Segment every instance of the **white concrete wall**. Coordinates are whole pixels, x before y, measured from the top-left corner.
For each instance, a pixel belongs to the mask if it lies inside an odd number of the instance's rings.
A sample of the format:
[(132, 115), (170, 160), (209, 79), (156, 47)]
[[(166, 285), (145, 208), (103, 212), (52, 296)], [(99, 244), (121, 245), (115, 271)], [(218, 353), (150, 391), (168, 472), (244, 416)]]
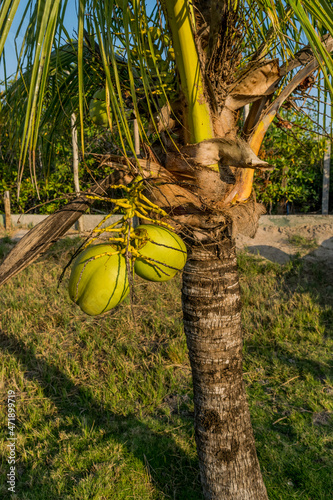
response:
[[(333, 224), (333, 215), (262, 215), (258, 224), (261, 226), (293, 227), (301, 225)], [(49, 215), (27, 214), (21, 215), (13, 214), (11, 216), (12, 225), (13, 229), (33, 227), (46, 218)], [(83, 215), (82, 218), (84, 231), (89, 231), (95, 228), (99, 222), (101, 222), (105, 215)], [(113, 215), (102, 225), (105, 227), (120, 219), (122, 215)], [(5, 225), (4, 214), (0, 214), (0, 227)], [(71, 228), (73, 229), (77, 229), (77, 224)]]
[[(12, 229), (27, 228), (31, 228), (37, 225), (43, 220), (48, 217), (48, 215), (30, 214), (26, 214), (20, 215), (16, 214), (12, 214), (11, 219)], [(83, 215), (81, 218), (83, 222), (83, 231), (89, 231), (93, 229), (104, 219), (104, 215)], [(102, 227), (105, 227), (120, 219), (122, 215), (112, 215), (103, 225)], [(0, 227), (5, 225), (5, 221), (4, 214), (0, 214)], [(73, 229), (77, 229), (77, 223), (71, 228)]]

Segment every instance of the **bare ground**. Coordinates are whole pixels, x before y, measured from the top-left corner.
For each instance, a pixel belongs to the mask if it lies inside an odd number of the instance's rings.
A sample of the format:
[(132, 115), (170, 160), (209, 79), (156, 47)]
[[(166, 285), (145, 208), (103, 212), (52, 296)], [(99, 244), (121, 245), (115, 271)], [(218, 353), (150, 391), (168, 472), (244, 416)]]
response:
[[(267, 215), (261, 217), (258, 230), (255, 237), (251, 238), (240, 235), (237, 237), (236, 244), (239, 251), (245, 249), (252, 253), (258, 255), (271, 261), (283, 264), (287, 262), (291, 257), (298, 255), (308, 262), (323, 262), (323, 264), (333, 271), (333, 215), (325, 216), (318, 215), (306, 216), (271, 216)], [(0, 226), (0, 244), (5, 236), (10, 237), (13, 243), (22, 238), (29, 230), (25, 228), (15, 228), (11, 232), (7, 232)], [(78, 231), (70, 231), (67, 236), (76, 236)]]
[(282, 264), (286, 263), (291, 257), (298, 255), (308, 262), (320, 262), (333, 269), (333, 216), (316, 216), (308, 217), (302, 216), (298, 219), (289, 219), (290, 223), (288, 225), (288, 217), (282, 217), (280, 218), (265, 216), (261, 218), (259, 227), (255, 237), (251, 238), (240, 235), (237, 238), (237, 249), (246, 249), (253, 254), (257, 254), (269, 260)]

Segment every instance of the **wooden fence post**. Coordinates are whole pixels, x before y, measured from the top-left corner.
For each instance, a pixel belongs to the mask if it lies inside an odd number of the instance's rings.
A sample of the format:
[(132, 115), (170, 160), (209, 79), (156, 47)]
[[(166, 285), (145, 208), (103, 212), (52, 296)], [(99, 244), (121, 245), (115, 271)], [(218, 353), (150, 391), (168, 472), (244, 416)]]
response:
[(137, 118), (135, 118), (134, 121), (134, 138), (135, 152), (138, 157), (140, 154), (140, 139), (139, 128)]
[(10, 195), (9, 191), (5, 191), (4, 194), (4, 200), (5, 220), (5, 229), (8, 231), (12, 230), (11, 229), (11, 214), (10, 199)]
[(329, 198), (330, 176), (330, 171), (331, 149), (331, 141), (327, 141), (327, 149), (325, 150), (323, 166), (323, 179), (322, 202), (322, 215), (328, 215), (329, 207)]
[[(78, 196), (80, 194), (79, 177), (79, 157), (78, 140), (77, 136), (76, 117), (75, 113), (72, 113), (71, 116), (72, 141), (73, 161), (73, 174), (75, 191)], [(83, 220), (81, 216), (78, 220), (78, 227), (79, 233), (83, 233)]]
[(245, 122), (248, 116), (250, 110), (250, 106), (251, 105), (248, 104), (244, 105), (243, 111), (243, 115), (244, 121)]

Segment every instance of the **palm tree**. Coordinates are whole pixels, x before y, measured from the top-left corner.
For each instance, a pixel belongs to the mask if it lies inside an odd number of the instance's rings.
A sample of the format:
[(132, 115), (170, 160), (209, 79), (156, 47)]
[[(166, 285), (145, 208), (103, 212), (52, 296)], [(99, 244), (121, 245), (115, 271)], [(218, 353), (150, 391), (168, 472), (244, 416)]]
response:
[[(162, 0), (149, 15), (143, 2), (79, 0), (77, 40), (61, 43), (66, 0), (29, 0), (31, 21), (27, 30), (20, 63), (25, 69), (17, 85), (29, 83), (19, 100), (25, 116), (20, 136), (22, 170), (27, 156), (32, 157), (45, 123), (58, 123), (60, 114), (79, 113), (82, 151), (84, 147), (84, 123), (87, 103), (95, 87), (105, 86), (108, 94), (107, 105), (118, 139), (114, 149), (109, 151), (108, 160), (115, 168), (114, 175), (98, 181), (97, 194), (116, 182), (128, 183), (139, 174), (144, 178), (150, 199), (166, 211), (175, 228), (182, 232), (188, 243), (189, 256), (183, 275), (182, 299), (184, 324), (193, 376), (196, 439), (204, 497), (208, 499), (267, 499), (267, 494), (260, 472), (242, 377), (242, 359), (241, 302), (236, 261), (234, 237), (238, 232), (254, 236), (262, 207), (256, 203), (252, 193), (253, 176), (256, 169), (266, 169), (271, 167), (257, 156), (265, 133), (283, 105), (291, 106), (301, 112), (300, 103), (322, 95), (313, 93), (312, 87), (323, 88), (326, 96), (332, 92), (333, 9), (327, 0), (258, 0), (251, 2), (236, 0), (194, 0)], [(4, 282), (28, 265), (76, 221), (92, 201), (82, 195), (30, 232), (11, 252), (0, 267), (0, 283)], [(2, 0), (0, 54), (19, 0)], [(125, 113), (130, 108), (137, 120), (144, 153), (141, 157), (137, 153)], [(55, 92), (47, 110), (43, 109), (43, 97), (53, 85)], [(251, 105), (245, 120), (242, 111), (245, 105)], [(147, 131), (147, 119), (153, 134)], [(8, 92), (8, 106), (12, 98)]]

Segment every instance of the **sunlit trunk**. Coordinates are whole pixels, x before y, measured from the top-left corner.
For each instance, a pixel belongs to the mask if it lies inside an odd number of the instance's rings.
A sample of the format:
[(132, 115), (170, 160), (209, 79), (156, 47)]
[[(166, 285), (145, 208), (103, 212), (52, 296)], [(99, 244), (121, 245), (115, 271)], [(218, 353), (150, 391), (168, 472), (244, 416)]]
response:
[(193, 376), (195, 419), (195, 432), (203, 490), (205, 499), (256, 500), (268, 499), (262, 478), (257, 457), (242, 373), (242, 354), (241, 307), (239, 283), (234, 243), (225, 235), (219, 242), (210, 240), (203, 244), (197, 244), (192, 247), (183, 277), (182, 300), (183, 306), (184, 324)]

